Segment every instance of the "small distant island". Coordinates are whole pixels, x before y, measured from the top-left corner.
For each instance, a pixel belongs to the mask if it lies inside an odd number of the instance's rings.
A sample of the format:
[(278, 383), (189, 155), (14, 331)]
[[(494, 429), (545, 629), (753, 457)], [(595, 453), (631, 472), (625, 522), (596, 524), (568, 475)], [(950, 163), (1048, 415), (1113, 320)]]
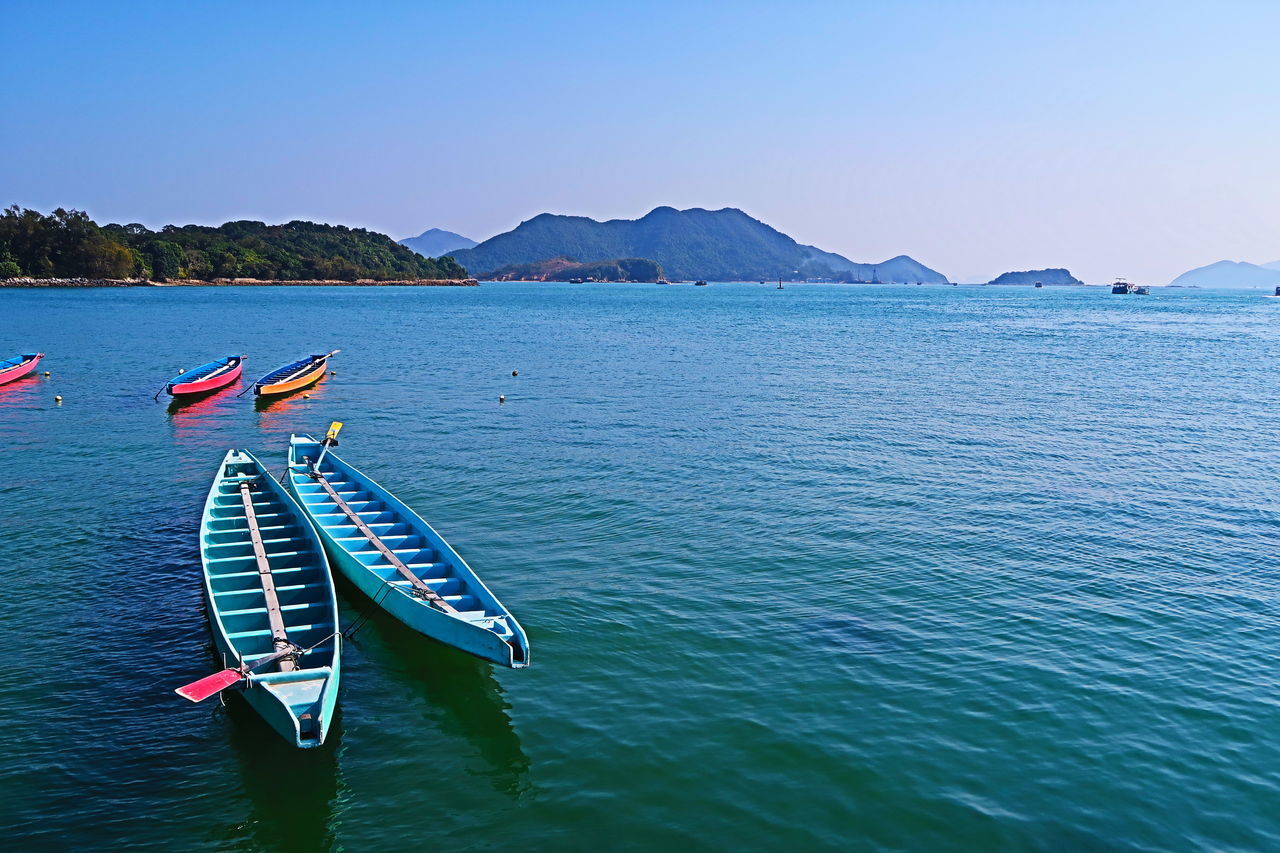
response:
[(229, 222), (220, 226), (168, 225), (155, 232), (139, 224), (98, 226), (85, 212), (59, 208), (48, 215), (13, 205), (0, 214), (0, 278), (13, 286), (70, 286), (87, 283), (121, 284), (172, 283), (259, 284), (376, 283), (380, 284), (465, 283), (468, 272), (450, 257), (429, 259), (383, 235), (363, 229), (299, 221), (276, 226), (249, 220)]
[(576, 279), (600, 282), (656, 282), (664, 279), (663, 266), (652, 260), (641, 258), (627, 258), (580, 263), (566, 256), (561, 256), (531, 263), (508, 265), (493, 271), (487, 278), (497, 281), (568, 281)]
[(1065, 268), (1047, 268), (1047, 269), (1024, 271), (1013, 271), (1004, 273), (987, 283), (997, 285), (1032, 285), (1038, 282), (1047, 286), (1054, 285), (1080, 285), (1084, 283), (1077, 279)]

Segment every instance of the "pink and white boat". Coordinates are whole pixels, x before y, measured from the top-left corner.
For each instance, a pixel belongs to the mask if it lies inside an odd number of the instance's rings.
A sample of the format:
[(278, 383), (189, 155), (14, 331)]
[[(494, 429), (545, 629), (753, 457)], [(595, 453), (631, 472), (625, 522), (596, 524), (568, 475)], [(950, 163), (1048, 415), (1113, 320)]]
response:
[(208, 363), (173, 378), (165, 387), (165, 391), (174, 396), (187, 396), (207, 393), (230, 385), (241, 376), (243, 356), (229, 356), (222, 359)]
[(32, 373), (43, 357), (43, 353), (25, 353), (18, 356), (0, 362), (0, 385), (15, 381)]

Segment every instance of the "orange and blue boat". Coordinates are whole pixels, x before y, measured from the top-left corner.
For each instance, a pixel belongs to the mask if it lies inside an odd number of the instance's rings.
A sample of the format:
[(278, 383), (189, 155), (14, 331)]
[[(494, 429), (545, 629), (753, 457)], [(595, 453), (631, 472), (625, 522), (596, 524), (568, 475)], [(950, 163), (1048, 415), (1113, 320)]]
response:
[(341, 351), (335, 350), (325, 354), (314, 354), (277, 369), (258, 380), (253, 386), (254, 394), (259, 397), (278, 396), (300, 390), (312, 385), (324, 376), (329, 359)]
[(32, 373), (43, 357), (43, 353), (25, 353), (0, 362), (0, 386), (24, 377)]
[(201, 395), (223, 388), (233, 383), (241, 376), (243, 356), (229, 356), (222, 359), (207, 363), (173, 378), (166, 385), (164, 390), (174, 397)]

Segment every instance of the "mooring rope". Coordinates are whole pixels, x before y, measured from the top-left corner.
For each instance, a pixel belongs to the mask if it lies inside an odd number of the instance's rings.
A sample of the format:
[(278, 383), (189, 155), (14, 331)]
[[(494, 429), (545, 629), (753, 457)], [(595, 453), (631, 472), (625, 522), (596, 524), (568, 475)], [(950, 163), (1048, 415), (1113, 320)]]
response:
[(343, 633), (344, 637), (349, 640), (353, 638), (358, 631), (369, 621), (374, 611), (381, 603), (394, 587), (388, 582), (386, 582), (383, 589), (360, 614)]

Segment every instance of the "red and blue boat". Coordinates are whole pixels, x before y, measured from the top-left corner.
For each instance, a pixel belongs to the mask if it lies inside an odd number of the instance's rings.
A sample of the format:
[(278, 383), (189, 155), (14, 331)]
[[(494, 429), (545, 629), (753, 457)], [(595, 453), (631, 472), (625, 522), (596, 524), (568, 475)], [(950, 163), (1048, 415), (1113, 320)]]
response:
[(174, 397), (201, 395), (223, 388), (235, 382), (241, 376), (243, 356), (230, 356), (199, 366), (191, 371), (180, 374), (169, 381), (164, 390)]
[(43, 357), (43, 353), (25, 353), (0, 362), (0, 386), (24, 377), (32, 373)]

